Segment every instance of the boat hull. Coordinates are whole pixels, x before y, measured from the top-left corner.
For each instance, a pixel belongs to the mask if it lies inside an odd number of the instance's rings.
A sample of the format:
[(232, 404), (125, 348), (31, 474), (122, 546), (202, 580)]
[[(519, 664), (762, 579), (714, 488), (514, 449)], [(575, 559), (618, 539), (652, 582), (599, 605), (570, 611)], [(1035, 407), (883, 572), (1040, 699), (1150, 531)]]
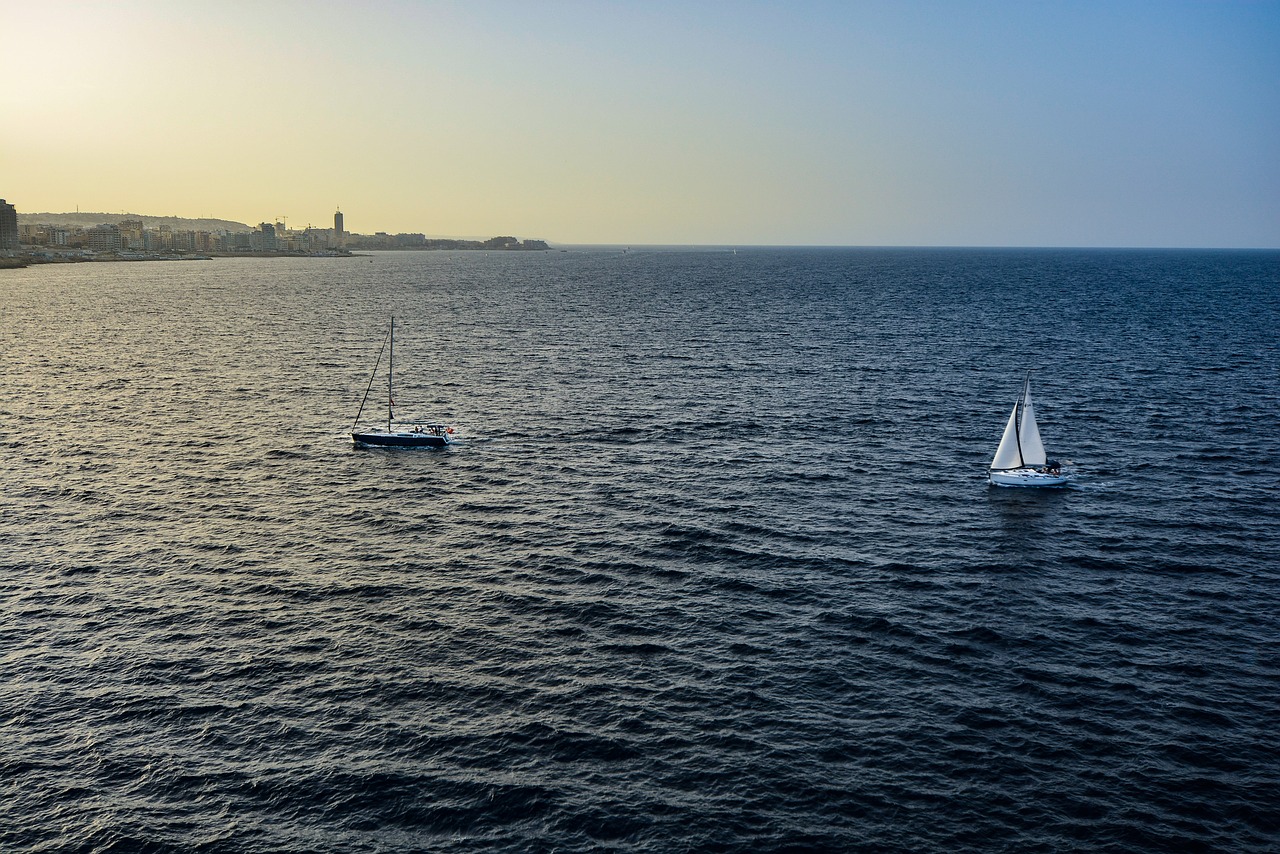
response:
[(1044, 472), (1029, 468), (1014, 469), (989, 472), (990, 483), (995, 486), (1032, 488), (1064, 486), (1067, 482), (1069, 477), (1060, 473), (1056, 474)]
[(369, 432), (365, 433), (353, 432), (352, 437), (354, 443), (359, 446), (382, 447), (431, 448), (440, 448), (451, 444), (451, 439), (446, 435), (439, 435), (409, 432)]

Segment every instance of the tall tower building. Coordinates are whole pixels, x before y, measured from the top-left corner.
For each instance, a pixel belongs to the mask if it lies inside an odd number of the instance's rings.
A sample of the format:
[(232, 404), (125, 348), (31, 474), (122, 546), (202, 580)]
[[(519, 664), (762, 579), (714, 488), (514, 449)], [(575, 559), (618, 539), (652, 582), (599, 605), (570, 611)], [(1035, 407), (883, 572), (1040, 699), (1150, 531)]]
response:
[(6, 203), (5, 199), (0, 199), (0, 251), (16, 251), (19, 247), (19, 232), (17, 220), (16, 206)]
[(334, 216), (334, 235), (335, 245), (341, 247), (344, 243), (345, 234), (344, 231), (344, 222), (343, 215), (339, 209)]

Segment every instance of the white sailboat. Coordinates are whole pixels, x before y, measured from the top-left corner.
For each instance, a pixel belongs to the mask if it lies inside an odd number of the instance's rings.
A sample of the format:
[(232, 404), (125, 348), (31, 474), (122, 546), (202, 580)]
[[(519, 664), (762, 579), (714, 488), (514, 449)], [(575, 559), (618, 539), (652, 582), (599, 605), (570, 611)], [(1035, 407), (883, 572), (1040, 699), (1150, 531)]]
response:
[(992, 485), (1010, 487), (1043, 487), (1062, 486), (1069, 478), (1062, 474), (1059, 463), (1048, 458), (1038, 429), (1029, 388), (1030, 378), (1028, 374), (1020, 397), (1015, 403), (997, 450), (989, 468), (989, 480)]
[(392, 317), (387, 337), (384, 341), (384, 348), (389, 349), (387, 380), (387, 411), (386, 428), (370, 427), (359, 429), (358, 425), (379, 367), (382, 353), (381, 349), (367, 389), (351, 431), (352, 440), (356, 446), (401, 447), (446, 447), (454, 441), (454, 428), (443, 424), (399, 424), (394, 421), (393, 367), (394, 361), (394, 319)]

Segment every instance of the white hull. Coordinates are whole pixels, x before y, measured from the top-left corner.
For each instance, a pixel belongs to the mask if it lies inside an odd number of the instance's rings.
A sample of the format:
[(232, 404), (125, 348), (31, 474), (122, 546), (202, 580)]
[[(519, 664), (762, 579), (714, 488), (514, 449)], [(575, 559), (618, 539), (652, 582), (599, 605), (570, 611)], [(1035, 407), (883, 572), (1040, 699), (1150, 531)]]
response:
[(1064, 485), (1068, 480), (1068, 476), (1061, 474), (1053, 474), (1030, 468), (1015, 469), (989, 472), (990, 483), (995, 486), (1010, 487), (1052, 487)]

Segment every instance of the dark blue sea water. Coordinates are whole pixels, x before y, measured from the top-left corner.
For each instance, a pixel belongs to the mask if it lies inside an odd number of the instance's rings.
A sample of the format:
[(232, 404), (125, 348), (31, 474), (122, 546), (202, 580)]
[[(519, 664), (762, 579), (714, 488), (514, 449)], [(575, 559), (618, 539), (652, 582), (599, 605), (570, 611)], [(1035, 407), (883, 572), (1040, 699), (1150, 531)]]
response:
[[(363, 258), (66, 265), (0, 272), (0, 448), (0, 849), (7, 852), (822, 851), (1273, 851), (1280, 847), (1280, 260), (1278, 252), (762, 250), (383, 254)], [(462, 441), (444, 452), (356, 450), (347, 435), (391, 314), (397, 316), (397, 400), (404, 414), (453, 422)], [(1076, 473), (1067, 490), (990, 489), (984, 473), (1026, 371), (1032, 371), (1044, 443)]]

